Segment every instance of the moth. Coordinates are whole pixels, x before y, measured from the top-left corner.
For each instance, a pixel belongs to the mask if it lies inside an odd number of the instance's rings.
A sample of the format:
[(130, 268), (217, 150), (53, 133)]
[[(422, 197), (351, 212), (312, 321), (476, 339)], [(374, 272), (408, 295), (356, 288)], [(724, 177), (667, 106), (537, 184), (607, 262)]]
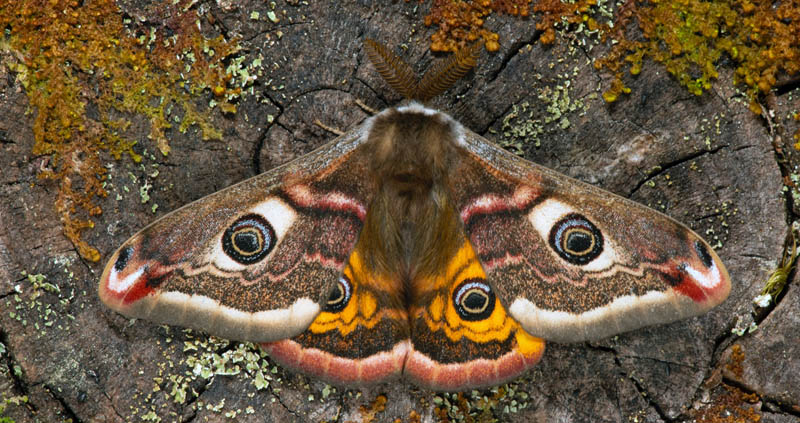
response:
[[(723, 301), (730, 292), (730, 277), (716, 253), (696, 233), (663, 214), (515, 156), (468, 129), (448, 115), (413, 101), (381, 112), (308, 155), (196, 201), (161, 218), (130, 238), (112, 255), (99, 283), (99, 297), (107, 306), (127, 316), (203, 330), (217, 336), (260, 343), (281, 364), (338, 385), (363, 385), (403, 377), (425, 388), (450, 391), (495, 385), (518, 376), (542, 357), (545, 341), (580, 342), (701, 314)], [(387, 83), (407, 98), (426, 100), (443, 91), (474, 65), (479, 47), (467, 48), (417, 81), (410, 67), (378, 43), (367, 40), (366, 51)]]

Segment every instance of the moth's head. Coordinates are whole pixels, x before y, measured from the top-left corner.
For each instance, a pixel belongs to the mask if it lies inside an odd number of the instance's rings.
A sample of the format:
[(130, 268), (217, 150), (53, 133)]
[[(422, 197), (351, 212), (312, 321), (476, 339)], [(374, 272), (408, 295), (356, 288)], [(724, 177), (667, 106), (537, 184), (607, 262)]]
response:
[(448, 156), (450, 146), (464, 144), (464, 127), (447, 114), (425, 106), (415, 101), (409, 101), (397, 107), (387, 109), (369, 119), (367, 135), (373, 162), (376, 168), (406, 166), (414, 166), (414, 171), (433, 172), (444, 166), (439, 161)]

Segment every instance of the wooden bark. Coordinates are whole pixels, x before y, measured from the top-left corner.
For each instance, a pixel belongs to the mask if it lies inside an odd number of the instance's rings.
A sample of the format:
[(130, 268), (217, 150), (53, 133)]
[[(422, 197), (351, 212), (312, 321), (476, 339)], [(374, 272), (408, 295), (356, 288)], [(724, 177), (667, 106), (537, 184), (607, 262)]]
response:
[[(733, 292), (725, 303), (702, 317), (628, 333), (601, 342), (577, 345), (549, 344), (539, 366), (500, 392), (466, 393), (460, 398), (420, 390), (407, 383), (393, 383), (362, 390), (328, 389), (323, 383), (268, 365), (269, 386), (259, 390), (254, 383), (256, 371), (230, 357), (237, 351), (259, 352), (236, 344), (208, 344), (206, 335), (129, 320), (101, 306), (95, 288), (104, 264), (83, 261), (65, 236), (53, 207), (56, 185), (36, 178), (42, 158), (33, 156), (33, 116), (23, 90), (10, 71), (0, 67), (0, 333), (6, 351), (0, 355), (0, 396), (28, 395), (28, 403), (8, 406), (4, 415), (18, 421), (139, 421), (150, 413), (164, 421), (233, 421), (226, 413), (236, 413), (234, 421), (447, 421), (446, 412), (471, 414), (480, 420), (569, 422), (686, 421), (725, 390), (716, 383), (721, 379), (757, 396), (763, 421), (796, 421), (800, 416), (800, 305), (797, 282), (792, 282), (778, 304), (756, 316), (760, 329), (740, 337), (730, 330), (752, 320), (753, 300), (781, 256), (784, 239), (795, 214), (781, 180), (796, 162), (781, 162), (775, 148), (790, 149), (788, 111), (800, 108), (798, 90), (770, 97), (771, 123), (753, 114), (731, 86), (732, 69), (724, 68), (713, 89), (700, 97), (688, 93), (657, 64), (647, 63), (641, 75), (631, 79), (632, 93), (609, 106), (599, 96), (610, 79), (590, 65), (603, 51), (560, 36), (552, 47), (538, 44), (534, 19), (497, 18), (493, 23), (501, 35), (501, 51), (482, 55), (477, 69), (439, 99), (436, 105), (490, 140), (516, 141), (505, 135), (504, 118), (517, 110), (516, 127), (539, 120), (545, 132), (520, 144), (526, 158), (665, 212), (695, 229), (716, 246), (733, 279)], [(322, 2), (278, 6), (280, 23), (250, 19), (253, 10), (267, 17), (269, 1), (206, 2), (217, 22), (200, 24), (231, 35), (240, 34), (250, 59), (262, 54), (264, 73), (255, 84), (255, 94), (244, 97), (235, 116), (214, 115), (225, 136), (222, 142), (202, 142), (195, 130), (168, 133), (173, 151), (168, 157), (157, 156), (159, 175), (151, 179), (153, 161), (145, 161), (145, 169), (125, 159), (115, 163), (109, 174), (113, 185), (88, 240), (107, 258), (121, 242), (154, 219), (191, 201), (311, 151), (333, 137), (313, 121), (347, 130), (366, 116), (354, 100), (382, 109), (399, 101), (366, 60), (360, 44), (367, 35), (391, 46), (408, 45), (404, 58), (422, 72), (435, 60), (427, 48), (431, 29), (420, 24), (426, 8), (404, 2), (389, 4)], [(239, 373), (206, 378), (194, 373), (193, 359), (215, 353), (240, 367)], [(35, 295), (24, 273), (45, 275), (61, 292)], [(553, 123), (552, 98), (577, 106)], [(744, 351), (743, 373), (730, 371), (733, 345)], [(119, 4), (123, 11), (138, 19), (147, 8), (133, 0)], [(150, 203), (142, 204), (137, 191), (143, 179), (154, 183)], [(156, 151), (143, 127), (137, 137), (148, 151)], [(187, 391), (183, 401), (173, 390), (177, 386)], [(185, 341), (201, 345), (187, 350)]]

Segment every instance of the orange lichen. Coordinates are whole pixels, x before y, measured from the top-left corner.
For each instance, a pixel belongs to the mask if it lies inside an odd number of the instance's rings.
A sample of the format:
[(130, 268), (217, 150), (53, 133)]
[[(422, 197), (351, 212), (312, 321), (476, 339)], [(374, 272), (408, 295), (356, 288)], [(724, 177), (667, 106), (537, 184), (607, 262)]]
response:
[[(797, 129), (793, 135), (793, 139), (795, 140), (794, 148), (798, 150), (800, 150), (800, 129)], [(800, 112), (793, 114), (793, 119), (796, 121), (800, 122)]]
[(740, 344), (734, 344), (731, 348), (731, 354), (725, 368), (738, 378), (741, 378), (743, 374), (743, 368), (742, 364), (744, 360), (745, 356), (744, 351)]
[[(555, 31), (558, 25), (565, 25), (578, 24), (591, 21), (589, 13), (596, 4), (596, 0), (579, 0), (572, 2), (563, 2), (560, 0), (539, 0), (534, 6), (533, 11), (536, 13), (539, 20), (536, 25), (537, 30), (543, 31), (540, 41), (544, 44), (552, 44), (555, 40)], [(595, 25), (596, 23), (593, 19), (591, 24)]]
[(540, 17), (536, 27), (543, 32), (540, 39), (544, 44), (551, 44), (555, 39), (555, 25), (589, 22), (595, 27), (597, 23), (587, 13), (591, 11), (591, 7), (596, 5), (596, 0), (581, 0), (574, 2), (563, 2), (559, 0), (540, 0), (531, 8), (531, 0), (473, 0), (469, 1), (453, 0), (433, 0), (430, 12), (425, 18), (425, 25), (437, 25), (439, 30), (431, 36), (431, 51), (440, 51), (456, 52), (480, 38), (484, 39), (486, 51), (497, 51), (499, 47), (499, 34), (483, 27), (485, 19), (494, 12), (526, 18), (532, 11)]
[(361, 421), (363, 422), (370, 423), (375, 421), (378, 419), (378, 415), (382, 413), (385, 410), (388, 399), (385, 394), (380, 394), (370, 403), (369, 407), (362, 405), (359, 409), (362, 418)]
[(698, 423), (757, 423), (761, 421), (761, 415), (756, 407), (760, 401), (758, 395), (744, 392), (737, 388), (726, 384), (721, 384), (725, 391), (715, 395), (710, 403), (697, 410), (692, 410), (693, 420)]
[(455, 52), (473, 43), (480, 38), (484, 40), (486, 51), (497, 51), (499, 47), (499, 34), (483, 28), (484, 18), (494, 11), (522, 17), (528, 16), (530, 0), (483, 0), (467, 1), (433, 0), (431, 11), (425, 18), (425, 25), (437, 25), (439, 30), (431, 36), (431, 50)]
[[(129, 123), (121, 114), (139, 114), (148, 117), (151, 127), (149, 136), (164, 155), (169, 149), (165, 131), (178, 121), (182, 131), (190, 125), (198, 125), (204, 138), (219, 138), (221, 134), (213, 128), (206, 113), (198, 110), (191, 99), (209, 87), (225, 87), (230, 79), (221, 60), (237, 51), (237, 46), (220, 37), (209, 39), (200, 32), (197, 13), (187, 7), (192, 1), (168, 2), (155, 11), (164, 17), (163, 27), (150, 29), (136, 26), (124, 19), (113, 0), (28, 0), (0, 3), (0, 25), (6, 30), (6, 46), (15, 52), (16, 62), (8, 64), (24, 87), (35, 116), (33, 154), (49, 156), (49, 165), (40, 171), (39, 176), (59, 183), (55, 204), (66, 235), (74, 244), (82, 257), (92, 261), (100, 260), (99, 252), (82, 239), (82, 232), (93, 227), (92, 217), (102, 213), (95, 199), (108, 195), (102, 184), (107, 172), (101, 153), (106, 152), (117, 159), (124, 153), (137, 162), (142, 158), (132, 150), (136, 142), (125, 135)], [(234, 107), (229, 101), (238, 91), (226, 89), (221, 95), (215, 88), (214, 94), (227, 96), (216, 101), (224, 111), (235, 111)], [(170, 111), (176, 105), (181, 106), (182, 116)], [(86, 111), (89, 104), (95, 106), (92, 112)]]
[[(735, 67), (734, 84), (745, 88), (753, 113), (762, 113), (757, 97), (773, 89), (780, 74), (797, 75), (800, 68), (800, 0), (754, 2), (750, 0), (624, 0), (617, 8), (612, 22), (600, 23), (595, 17), (600, 9), (596, 0), (577, 0), (569, 2), (558, 0), (538, 0), (532, 7), (527, 0), (509, 0), (501, 2), (486, 0), (433, 0), (431, 10), (424, 20), (427, 25), (438, 25), (438, 31), (431, 37), (431, 50), (436, 51), (456, 51), (473, 40), (483, 36), (488, 51), (498, 50), (499, 35), (484, 27), (484, 21), (493, 11), (526, 16), (533, 11), (537, 20), (536, 29), (542, 32), (540, 41), (545, 44), (555, 42), (556, 29), (583, 26), (591, 31), (599, 30), (603, 40), (609, 44), (610, 50), (594, 64), (597, 69), (606, 69), (615, 76), (603, 98), (610, 103), (631, 90), (624, 83), (624, 68), (634, 75), (641, 73), (644, 59), (648, 58), (663, 65), (690, 92), (699, 95), (710, 88), (712, 81), (718, 77), (718, 66), (723, 56), (729, 58)], [(631, 30), (634, 25), (640, 30), (635, 36)], [(800, 149), (800, 130), (795, 135)]]
[[(713, 395), (711, 401), (700, 408), (691, 411), (696, 422), (701, 423), (758, 423), (761, 419), (759, 408), (760, 397), (756, 394), (745, 392), (734, 386), (722, 383)], [(742, 366), (745, 356), (743, 348), (738, 344), (731, 346), (731, 353), (724, 368), (740, 379), (744, 371)]]
[[(624, 88), (622, 68), (627, 65), (634, 76), (641, 70), (642, 60), (646, 57), (664, 65), (673, 76), (692, 93), (699, 95), (710, 88), (712, 80), (718, 77), (718, 64), (724, 55), (735, 64), (734, 83), (744, 87), (750, 100), (750, 109), (756, 113), (762, 112), (757, 100), (759, 95), (768, 92), (775, 84), (778, 75), (800, 73), (800, 40), (797, 36), (800, 31), (800, 0), (778, 2), (766, 1), (755, 4), (745, 0), (736, 0), (728, 2), (700, 0), (679, 0), (642, 2), (629, 0), (622, 5), (613, 28), (605, 32), (606, 37), (614, 41), (610, 53), (595, 64), (597, 68), (606, 68), (615, 75), (615, 80), (608, 92), (611, 99)], [(637, 23), (644, 39), (631, 40), (626, 33), (629, 23)]]

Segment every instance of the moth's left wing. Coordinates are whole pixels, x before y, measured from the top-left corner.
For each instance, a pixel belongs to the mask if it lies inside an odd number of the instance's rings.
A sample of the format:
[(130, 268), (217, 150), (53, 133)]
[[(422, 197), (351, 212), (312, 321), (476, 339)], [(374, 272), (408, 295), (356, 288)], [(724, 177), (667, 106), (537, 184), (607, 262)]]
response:
[(461, 153), (448, 184), (449, 193), (490, 283), (509, 312), (530, 334), (558, 342), (572, 342), (597, 339), (648, 325), (665, 323), (700, 314), (723, 301), (731, 291), (729, 275), (715, 252), (697, 234), (669, 217), (631, 201), (514, 156), (467, 129), (459, 139)]
[(224, 338), (264, 342), (287, 338), (303, 332), (315, 318), (337, 282), (359, 235), (374, 188), (373, 181), (363, 176), (368, 172), (369, 160), (363, 146), (365, 125), (347, 133), (325, 146), (294, 161), (191, 203), (161, 218), (126, 241), (111, 257), (99, 283), (99, 296), (107, 306), (127, 316), (199, 329)]

